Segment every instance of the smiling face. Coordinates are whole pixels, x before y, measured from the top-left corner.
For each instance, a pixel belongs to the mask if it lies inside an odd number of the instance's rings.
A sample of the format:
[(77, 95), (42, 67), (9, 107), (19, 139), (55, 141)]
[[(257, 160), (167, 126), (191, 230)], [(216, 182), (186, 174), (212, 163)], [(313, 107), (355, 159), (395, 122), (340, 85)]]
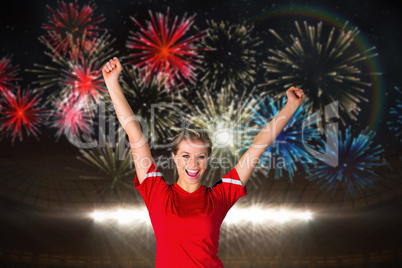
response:
[(208, 153), (208, 149), (207, 145), (203, 142), (198, 140), (188, 140), (184, 139), (179, 143), (177, 153), (175, 154), (172, 153), (177, 169), (179, 176), (177, 183), (180, 187), (189, 192), (193, 192), (201, 186), (201, 179), (207, 167)]

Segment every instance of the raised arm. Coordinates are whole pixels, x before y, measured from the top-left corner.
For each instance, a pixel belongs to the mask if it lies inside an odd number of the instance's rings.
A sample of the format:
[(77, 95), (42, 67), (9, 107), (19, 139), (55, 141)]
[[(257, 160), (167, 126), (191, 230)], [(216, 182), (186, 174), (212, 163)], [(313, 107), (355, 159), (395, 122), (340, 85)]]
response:
[(134, 163), (137, 175), (140, 183), (144, 180), (146, 174), (152, 162), (152, 158), (148, 143), (141, 130), (141, 128), (131, 108), (126, 99), (119, 83), (119, 75), (122, 70), (122, 66), (119, 60), (115, 57), (105, 64), (102, 70), (102, 73), (118, 119), (128, 136), (133, 156)]
[(248, 150), (244, 154), (236, 165), (235, 167), (241, 181), (242, 181), (243, 187), (247, 182), (258, 162), (261, 156), (264, 152), (273, 142), (277, 137), (283, 129), (292, 116), (304, 101), (305, 100), (305, 96), (302, 90), (292, 87), (285, 91), (288, 99), (286, 104), (282, 110), (276, 115), (274, 119), (269, 122), (257, 135), (254, 139), (252, 144)]

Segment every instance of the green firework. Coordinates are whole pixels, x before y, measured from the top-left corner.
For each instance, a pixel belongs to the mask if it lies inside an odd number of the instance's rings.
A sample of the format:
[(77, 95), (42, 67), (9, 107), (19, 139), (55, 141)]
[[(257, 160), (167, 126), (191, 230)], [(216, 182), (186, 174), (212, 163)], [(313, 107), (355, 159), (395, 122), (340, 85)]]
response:
[(176, 129), (176, 125), (180, 122), (180, 108), (182, 104), (177, 98), (177, 97), (164, 89), (164, 83), (159, 80), (156, 76), (151, 81), (146, 83), (139, 69), (124, 67), (123, 70), (121, 79), (122, 83), (122, 88), (127, 100), (133, 111), (142, 124), (144, 133), (151, 138), (153, 142), (163, 139), (172, 135), (172, 131)]
[(125, 138), (124, 131), (120, 126), (114, 135), (109, 135), (109, 140), (101, 129), (99, 136), (99, 141), (95, 141), (90, 138), (86, 138), (86, 144), (93, 144), (93, 146), (84, 149), (80, 149), (81, 156), (76, 156), (79, 160), (91, 167), (97, 169), (98, 173), (94, 175), (80, 175), (80, 179), (95, 180), (106, 180), (110, 182), (110, 186), (113, 190), (120, 186), (127, 187), (132, 187), (135, 171), (131, 164), (132, 160), (131, 148), (125, 144)]
[(258, 56), (256, 49), (262, 42), (259, 38), (253, 36), (253, 25), (244, 23), (233, 25), (228, 22), (221, 21), (220, 23), (211, 20), (207, 22), (209, 29), (206, 37), (200, 41), (199, 46), (205, 50), (199, 53), (202, 55), (201, 62), (201, 66), (197, 74), (198, 80), (206, 86), (218, 91), (223, 87), (230, 86), (235, 89), (244, 87), (254, 82), (256, 74), (256, 56)]

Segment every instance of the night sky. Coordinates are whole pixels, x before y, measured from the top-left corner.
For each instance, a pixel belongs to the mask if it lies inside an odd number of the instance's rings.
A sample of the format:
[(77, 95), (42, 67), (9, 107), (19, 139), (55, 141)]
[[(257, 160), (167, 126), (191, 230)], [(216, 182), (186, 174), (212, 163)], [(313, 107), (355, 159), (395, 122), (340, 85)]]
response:
[[(259, 48), (260, 55), (257, 59), (258, 73), (257, 82), (263, 82), (265, 74), (261, 65), (267, 58), (269, 48), (277, 47), (278, 42), (267, 29), (274, 29), (283, 36), (289, 38), (290, 34), (295, 33), (294, 21), (306, 22), (315, 26), (320, 20), (324, 22), (324, 29), (331, 29), (330, 20), (334, 19), (340, 23), (347, 21), (351, 25), (359, 28), (360, 34), (366, 43), (366, 48), (376, 46), (376, 68), (382, 72), (380, 78), (374, 78), (383, 83), (378, 89), (368, 88), (364, 94), (370, 102), (358, 104), (361, 109), (357, 122), (348, 120), (346, 126), (341, 126), (342, 131), (351, 123), (355, 134), (369, 126), (374, 126), (375, 135), (374, 142), (381, 145), (385, 150), (386, 157), (398, 157), (400, 153), (400, 140), (388, 128), (386, 124), (389, 118), (390, 107), (396, 106), (396, 99), (400, 97), (393, 87), (402, 85), (399, 64), (401, 60), (401, 18), (397, 4), (392, 1), (338, 1), (334, 4), (326, 1), (178, 1), (108, 1), (95, 1), (97, 8), (93, 15), (103, 14), (105, 20), (97, 26), (107, 29), (115, 40), (112, 47), (119, 52), (118, 57), (131, 53), (126, 46), (129, 32), (139, 30), (129, 16), (133, 16), (143, 23), (150, 18), (148, 11), (165, 13), (169, 6), (172, 19), (175, 15), (181, 18), (185, 13), (189, 16), (196, 14), (194, 25), (201, 29), (206, 29), (206, 20), (225, 21), (235, 24), (244, 22), (253, 23), (254, 27), (253, 35), (257, 36), (264, 42)], [(4, 2), (0, 12), (1, 57), (12, 55), (12, 65), (19, 65), (19, 84), (24, 88), (34, 88), (33, 82), (38, 79), (36, 75), (25, 70), (33, 68), (34, 63), (46, 65), (50, 64), (50, 58), (44, 55), (45, 47), (37, 38), (47, 33), (42, 27), (48, 20), (51, 13), (45, 5), (49, 5), (54, 9), (58, 8), (57, 2), (41, 0), (35, 1), (20, 0)], [(53, 153), (57, 153), (68, 159), (70, 165), (78, 164), (75, 158), (77, 151), (64, 137), (55, 142), (55, 129), (49, 129), (42, 126), (39, 141), (24, 134), (23, 143), (18, 140), (12, 146), (10, 137), (2, 140), (0, 144), (18, 158), (38, 161), (46, 166), (53, 166), (52, 161), (58, 158), (48, 157)], [(379, 95), (384, 100), (377, 108), (373, 108)], [(302, 9), (317, 10), (316, 15), (299, 11)], [(190, 27), (188, 35), (195, 34), (194, 27)], [(81, 8), (87, 1), (78, 1)], [(362, 71), (368, 71), (367, 66), (363, 66)], [(278, 9), (286, 12), (278, 13)], [(372, 119), (377, 116), (378, 120)]]

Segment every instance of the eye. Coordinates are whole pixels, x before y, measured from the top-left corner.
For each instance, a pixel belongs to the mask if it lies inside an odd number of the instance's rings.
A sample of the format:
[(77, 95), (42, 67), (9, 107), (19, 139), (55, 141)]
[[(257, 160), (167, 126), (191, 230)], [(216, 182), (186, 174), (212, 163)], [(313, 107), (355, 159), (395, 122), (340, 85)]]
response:
[(191, 156), (187, 155), (182, 155), (183, 158), (189, 158)]
[(202, 160), (206, 158), (205, 156), (197, 156), (199, 157), (197, 158)]

